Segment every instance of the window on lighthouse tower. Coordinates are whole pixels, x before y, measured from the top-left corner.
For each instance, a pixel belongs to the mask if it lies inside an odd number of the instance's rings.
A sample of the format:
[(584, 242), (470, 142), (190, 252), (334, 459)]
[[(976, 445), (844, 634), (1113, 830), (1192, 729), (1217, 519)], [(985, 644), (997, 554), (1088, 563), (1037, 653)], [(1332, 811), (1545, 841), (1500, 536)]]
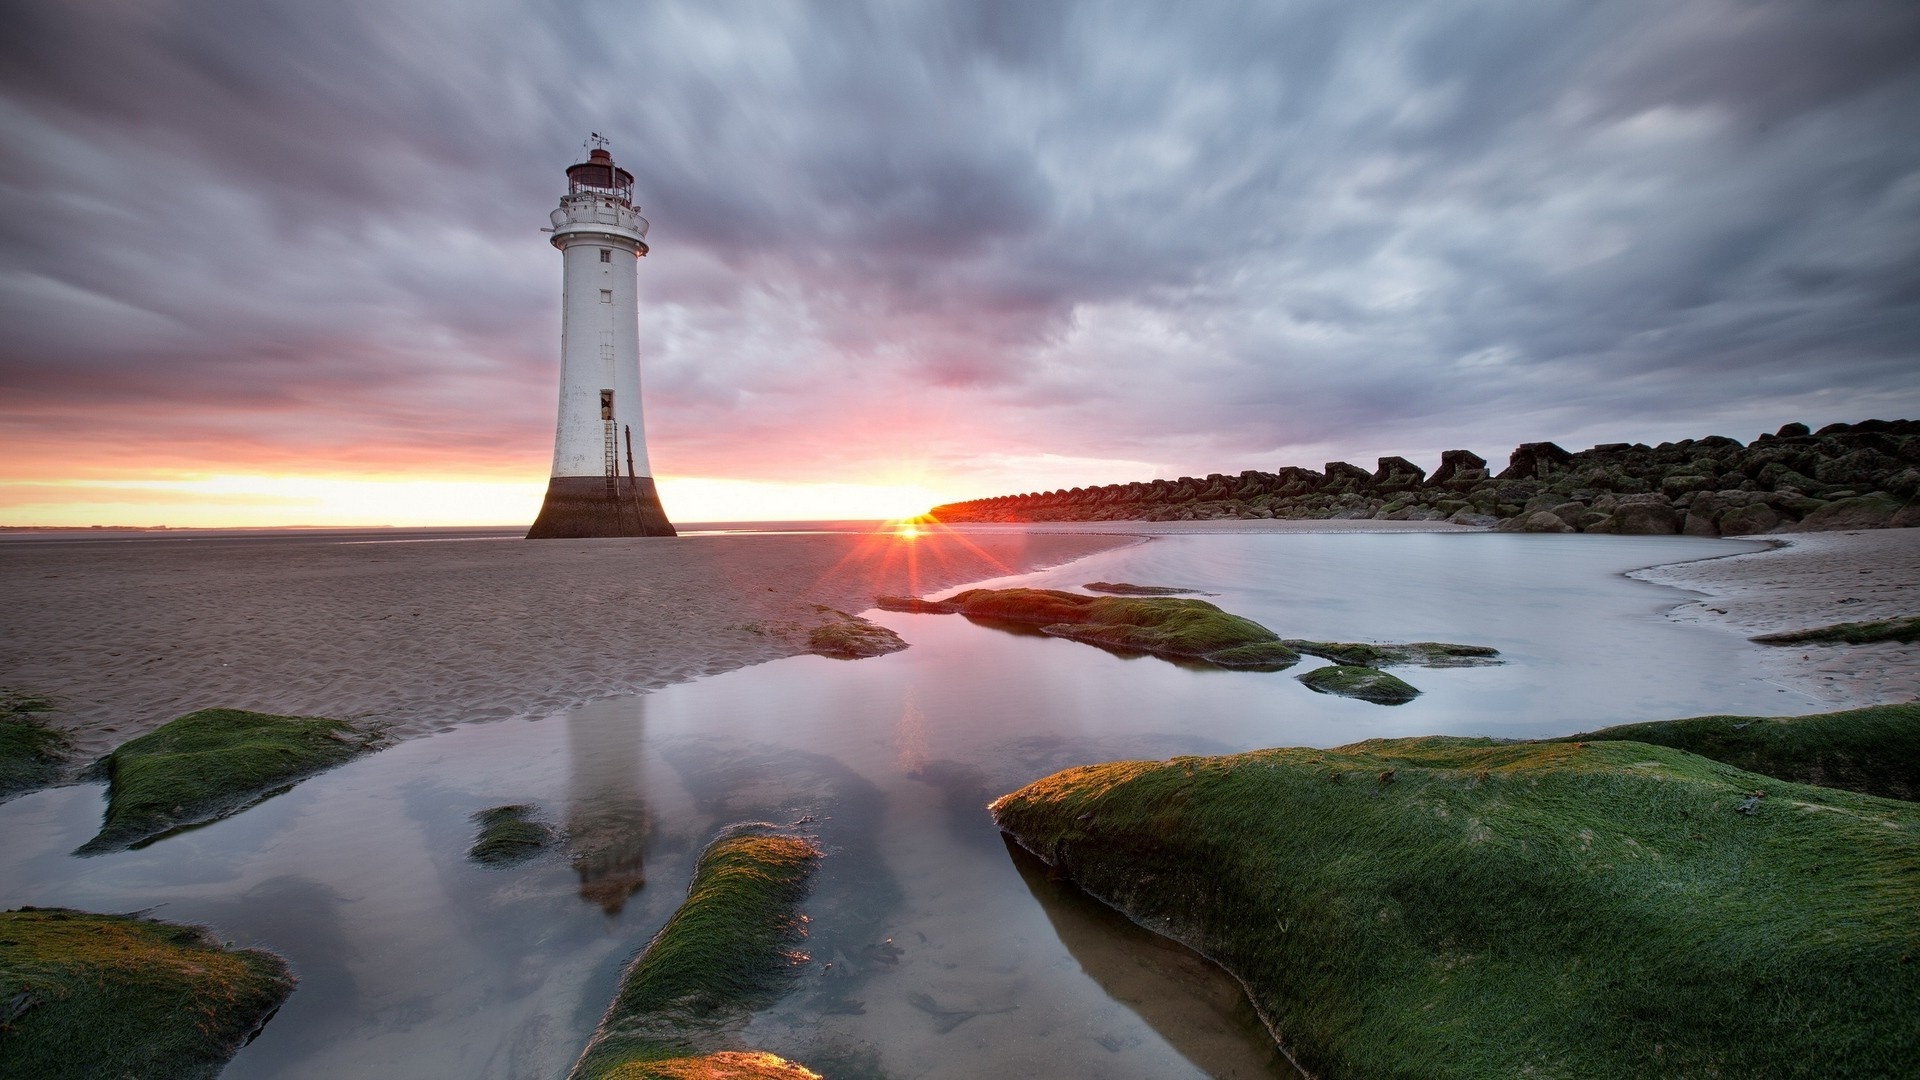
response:
[(611, 263), (611, 251), (608, 249), (599, 249), (599, 261), (602, 263)]

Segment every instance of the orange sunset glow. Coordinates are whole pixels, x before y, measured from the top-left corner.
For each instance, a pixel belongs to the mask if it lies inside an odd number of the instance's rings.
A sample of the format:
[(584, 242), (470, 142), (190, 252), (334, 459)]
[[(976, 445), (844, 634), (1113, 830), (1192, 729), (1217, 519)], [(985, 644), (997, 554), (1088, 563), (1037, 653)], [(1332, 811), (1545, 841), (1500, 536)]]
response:
[[(355, 474), (305, 475), (222, 473), (125, 479), (54, 482), (18, 480), (0, 482), (0, 525), (53, 527), (97, 524), (189, 528), (324, 526), (413, 526), (524, 525), (538, 508), (546, 479), (539, 474), (518, 480), (470, 478), (457, 475)], [(662, 476), (658, 480), (663, 500), (682, 521), (898, 519), (920, 513), (944, 498), (931, 488), (909, 483), (778, 483), (736, 479)]]

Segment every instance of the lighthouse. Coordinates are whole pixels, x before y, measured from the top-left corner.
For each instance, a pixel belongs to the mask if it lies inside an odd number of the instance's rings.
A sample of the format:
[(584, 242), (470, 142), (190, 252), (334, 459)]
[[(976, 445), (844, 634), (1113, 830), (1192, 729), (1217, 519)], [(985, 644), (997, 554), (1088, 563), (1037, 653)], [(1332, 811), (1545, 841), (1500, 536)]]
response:
[(552, 474), (542, 507), (526, 538), (675, 536), (659, 499), (647, 459), (639, 379), (636, 280), (637, 261), (648, 253), (648, 223), (633, 204), (633, 174), (615, 164), (604, 140), (596, 135), (586, 161), (567, 168), (568, 190), (551, 216), (551, 243), (563, 256), (561, 369)]

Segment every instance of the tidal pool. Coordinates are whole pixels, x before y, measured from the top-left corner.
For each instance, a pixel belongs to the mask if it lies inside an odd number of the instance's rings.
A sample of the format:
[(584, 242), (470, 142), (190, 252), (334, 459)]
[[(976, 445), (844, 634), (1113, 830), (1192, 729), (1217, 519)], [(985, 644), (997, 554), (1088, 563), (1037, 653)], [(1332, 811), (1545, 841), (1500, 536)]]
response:
[[(1713, 712), (1793, 714), (1815, 703), (1762, 681), (1738, 639), (1661, 618), (1683, 594), (1622, 577), (1629, 568), (1753, 549), (1754, 544), (1690, 539), (1486, 534), (1235, 534), (1164, 537), (1002, 583), (1070, 587), (1096, 580), (1190, 587), (1286, 636), (1331, 640), (1440, 640), (1499, 647), (1503, 666), (1399, 671), (1425, 693), (1394, 709), (1314, 694), (1293, 678), (1319, 660), (1277, 674), (1207, 670), (974, 624), (956, 616), (867, 613), (913, 643), (907, 651), (854, 663), (801, 656), (535, 720), (476, 725), (405, 743), (311, 780), (237, 817), (133, 851), (86, 858), (69, 855), (96, 830), (103, 801), (99, 784), (32, 793), (0, 806), (0, 906), (64, 906), (209, 924), (222, 939), (286, 954), (302, 982), (281, 1013), (229, 1066), (225, 1077), (556, 1077), (565, 1073), (612, 996), (619, 971), (683, 899), (695, 855), (720, 826), (744, 819), (800, 824), (828, 851), (809, 902), (811, 958), (788, 997), (751, 1021), (741, 1044), (790, 1056), (832, 1077), (1143, 1077), (1288, 1075), (1231, 978), (1086, 898), (1004, 843), (983, 809), (991, 798), (1060, 768), (1082, 763), (1436, 733), (1526, 737)], [(465, 860), (475, 809), (528, 802), (569, 833), (568, 849), (510, 869), (486, 869)]]

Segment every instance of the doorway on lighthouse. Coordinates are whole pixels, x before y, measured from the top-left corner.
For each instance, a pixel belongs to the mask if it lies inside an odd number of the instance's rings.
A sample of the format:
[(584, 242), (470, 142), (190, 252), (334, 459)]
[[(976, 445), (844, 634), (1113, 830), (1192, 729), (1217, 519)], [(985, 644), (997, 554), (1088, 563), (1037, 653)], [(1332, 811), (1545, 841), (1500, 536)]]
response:
[(610, 421), (614, 419), (613, 404), (613, 390), (602, 388), (600, 392), (600, 413), (602, 421)]

